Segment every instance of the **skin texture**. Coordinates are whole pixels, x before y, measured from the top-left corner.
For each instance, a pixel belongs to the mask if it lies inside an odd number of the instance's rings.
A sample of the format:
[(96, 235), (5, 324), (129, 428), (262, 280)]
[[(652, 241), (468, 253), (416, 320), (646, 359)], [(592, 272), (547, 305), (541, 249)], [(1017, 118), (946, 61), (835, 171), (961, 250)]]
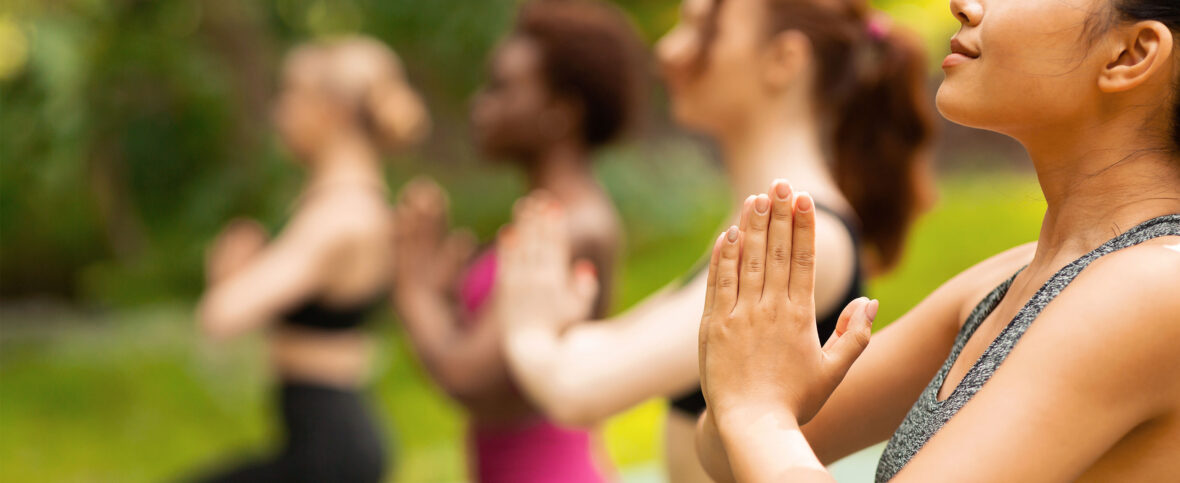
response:
[[(785, 346), (804, 339), (808, 311), (793, 307), (797, 299), (770, 313), (740, 299), (747, 287), (770, 286), (777, 270), (769, 266), (764, 274), (738, 269), (733, 247), (721, 246), (716, 278), (736, 277), (738, 301), (729, 316), (704, 315), (710, 329), (701, 346), (710, 408), (697, 429), (699, 454), (712, 475), (720, 481), (832, 480), (821, 465), (887, 438), (943, 361), (968, 313), (989, 290), (1024, 266), (1004, 299), (969, 340), (938, 396), (945, 397), (1027, 300), (1054, 272), (1127, 228), (1157, 216), (1180, 212), (1180, 157), (1167, 138), (1148, 134), (1167, 131), (1169, 109), (1159, 109), (1159, 99), (1173, 99), (1177, 70), (1173, 34), (1159, 22), (1117, 22), (1090, 41), (1083, 30), (1086, 20), (1108, 4), (1099, 0), (953, 0), (950, 10), (962, 23), (955, 49), (969, 55), (950, 63), (937, 102), (944, 115), (956, 122), (1008, 134), (1023, 143), (1030, 153), (1048, 205), (1038, 242), (992, 257), (951, 280), (879, 334), (840, 380), (843, 361), (832, 369), (796, 370), (813, 362), (818, 347), (774, 353), (758, 349), (766, 338)], [(1176, 237), (1163, 237), (1103, 257), (1090, 266), (1043, 312), (986, 386), (896, 475), (897, 480), (1014, 481), (1153, 481), (1173, 477), (1180, 438), (1180, 381), (1170, 376), (1180, 365), (1174, 343), (1180, 335), (1179, 256)], [(738, 230), (745, 249), (764, 238), (772, 245), (773, 228), (769, 237), (754, 230)], [(794, 238), (809, 237), (796, 223)], [(805, 253), (795, 255), (805, 265), (810, 257)]]
[[(757, 25), (763, 8), (760, 0), (730, 0), (720, 12), (720, 33), (710, 48), (711, 61), (703, 71), (695, 67), (706, 17), (713, 6), (710, 0), (685, 0), (679, 24), (660, 41), (656, 51), (671, 97), (673, 114), (684, 127), (707, 134), (720, 143), (725, 170), (735, 194), (761, 190), (777, 177), (788, 176), (799, 186), (805, 186), (828, 206), (847, 212), (852, 211), (829, 174), (819, 133), (820, 122), (811, 103), (811, 60), (806, 38), (792, 31), (769, 37), (748, 26)], [(697, 338), (700, 309), (704, 301), (705, 277), (703, 273), (684, 283), (674, 283), (627, 311), (604, 321), (570, 319), (560, 310), (545, 311), (537, 295), (551, 282), (539, 275), (496, 291), (497, 306), (503, 307), (504, 347), (513, 375), (530, 399), (554, 420), (571, 425), (593, 425), (653, 397), (675, 397), (692, 389), (698, 383)], [(817, 216), (818, 245), (822, 247), (823, 263), (817, 270), (817, 309), (829, 311), (846, 290), (852, 277), (855, 248), (846, 229), (836, 217), (825, 213)], [(688, 437), (696, 421), (673, 411), (666, 422), (668, 471), (672, 481), (707, 481)], [(734, 197), (733, 220), (737, 220), (744, 197)]]
[[(306, 46), (293, 51), (286, 63), (275, 115), (280, 134), (308, 172), (308, 180), (290, 222), (272, 242), (257, 221), (233, 220), (216, 239), (207, 255), (208, 288), (198, 305), (198, 318), (205, 333), (220, 340), (258, 329), (269, 328), (273, 363), (281, 377), (352, 388), (362, 383), (368, 369), (367, 340), (357, 331), (324, 332), (275, 325), (283, 314), (313, 297), (332, 307), (369, 302), (388, 281), (387, 268), (391, 262), (387, 245), (393, 229), (379, 164), (378, 145), (399, 146), (415, 141), (429, 124), (418, 100), (401, 76), (400, 67), (391, 52), (370, 40), (352, 39), (336, 44)], [(379, 132), (364, 129), (356, 112), (361, 109), (369, 110), (378, 121)], [(348, 70), (357, 64), (367, 66), (359, 71)]]

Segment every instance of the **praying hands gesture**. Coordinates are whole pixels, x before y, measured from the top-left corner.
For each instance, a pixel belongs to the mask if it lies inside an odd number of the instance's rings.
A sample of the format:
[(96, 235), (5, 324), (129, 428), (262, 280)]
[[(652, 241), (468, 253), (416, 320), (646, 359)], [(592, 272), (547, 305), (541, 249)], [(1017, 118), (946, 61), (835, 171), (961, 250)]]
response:
[(786, 181), (776, 180), (767, 194), (761, 194), (744, 208), (739, 227), (731, 227), (716, 240), (711, 257), (705, 307), (699, 334), (699, 355), (701, 379), (709, 413), (727, 451), (734, 474), (740, 481), (777, 481), (812, 477), (831, 480), (798, 429), (817, 413), (868, 344), (878, 303), (861, 297), (844, 308), (833, 336), (821, 347), (817, 342), (816, 316), (813, 297), (815, 274), (815, 204), (808, 193), (795, 193)]

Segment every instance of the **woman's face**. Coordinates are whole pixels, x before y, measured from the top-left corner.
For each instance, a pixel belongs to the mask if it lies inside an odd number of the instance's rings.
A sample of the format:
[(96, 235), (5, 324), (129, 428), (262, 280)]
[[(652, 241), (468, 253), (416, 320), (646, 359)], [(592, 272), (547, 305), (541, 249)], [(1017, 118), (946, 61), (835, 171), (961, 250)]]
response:
[(274, 115), (279, 132), (286, 144), (298, 157), (307, 158), (328, 140), (341, 121), (340, 107), (324, 94), (320, 76), (326, 66), (323, 57), (311, 52), (303, 52), (295, 55), (289, 60), (283, 74), (282, 83)]
[(1072, 120), (1081, 119), (1087, 109), (1093, 109), (1097, 102), (1086, 102), (1099, 96), (1097, 76), (1107, 61), (1098, 55), (1092, 55), (1086, 29), (1087, 21), (1109, 0), (951, 0), (951, 11), (962, 25), (952, 42), (952, 52), (942, 64), (946, 77), (938, 91), (936, 102), (941, 113), (951, 121), (968, 126), (996, 131), (1018, 137), (1029, 129), (1051, 125), (1066, 125)]
[(495, 158), (517, 158), (529, 156), (546, 140), (545, 111), (550, 107), (551, 97), (540, 71), (541, 63), (540, 52), (528, 39), (516, 36), (505, 40), (495, 51), (490, 65), (488, 81), (474, 99), (471, 111), (471, 119), (477, 143), (485, 155)]
[[(683, 0), (680, 22), (660, 40), (656, 47), (659, 60), (669, 93), (675, 119), (686, 127), (712, 134), (741, 121), (741, 117), (757, 107), (763, 100), (759, 69), (764, 37), (761, 27), (762, 0), (726, 0), (721, 7), (713, 0)], [(715, 14), (716, 32), (712, 39), (706, 38), (706, 27)]]

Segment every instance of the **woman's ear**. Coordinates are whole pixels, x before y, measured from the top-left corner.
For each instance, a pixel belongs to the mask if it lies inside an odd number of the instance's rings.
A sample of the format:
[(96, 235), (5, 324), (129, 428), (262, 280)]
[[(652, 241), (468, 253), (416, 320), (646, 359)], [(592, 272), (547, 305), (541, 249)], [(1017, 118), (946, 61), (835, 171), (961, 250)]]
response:
[(811, 65), (812, 57), (812, 48), (809, 37), (797, 30), (786, 30), (773, 36), (766, 45), (761, 56), (763, 82), (770, 90), (778, 90), (788, 87), (803, 77)]
[(1154, 76), (1160, 69), (1172, 66), (1174, 39), (1172, 33), (1163, 23), (1156, 21), (1141, 21), (1126, 27), (1118, 27), (1112, 34), (1113, 47), (1110, 62), (1103, 68), (1098, 81), (1099, 88), (1104, 92), (1111, 93), (1124, 92), (1139, 86)]

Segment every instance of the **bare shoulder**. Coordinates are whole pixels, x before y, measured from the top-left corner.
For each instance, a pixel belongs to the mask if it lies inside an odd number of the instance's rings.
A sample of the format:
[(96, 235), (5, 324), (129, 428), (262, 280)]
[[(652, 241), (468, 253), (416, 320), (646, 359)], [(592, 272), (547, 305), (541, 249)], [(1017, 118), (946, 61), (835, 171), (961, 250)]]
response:
[(326, 259), (336, 260), (344, 253), (347, 258), (360, 254), (372, 254), (379, 258), (393, 239), (393, 213), (381, 200), (366, 196), (349, 195), (334, 197), (326, 197), (301, 206), (280, 236), (280, 240), (305, 255), (317, 255)]
[[(1084, 360), (1070, 360), (1082, 370), (1079, 376), (1084, 382), (1117, 387), (1131, 383), (1152, 385), (1155, 402), (1173, 405), (1180, 399), (1180, 378), (1158, 376), (1180, 370), (1180, 351), (1175, 350), (1180, 337), (1180, 254), (1179, 237), (1170, 241), (1159, 239), (1103, 256), (1086, 268), (1042, 312), (1030, 332), (1039, 331), (1045, 350), (1067, 350)], [(1058, 354), (1061, 358), (1075, 356)]]
[(855, 246), (853, 237), (844, 223), (839, 217), (825, 210), (816, 210), (816, 238), (815, 242), (817, 263), (815, 301), (818, 313), (828, 313), (840, 309), (847, 301), (843, 299), (856, 274), (856, 259), (859, 247)]
[(1117, 312), (1127, 314), (1120, 326), (1135, 330), (1147, 330), (1154, 334), (1169, 334), (1180, 337), (1180, 237), (1162, 237), (1103, 256), (1094, 262), (1079, 275), (1068, 289), (1075, 292), (1069, 299), (1078, 302), (1078, 316), (1083, 316), (1087, 312), (1101, 311), (1105, 313)]
[(618, 214), (610, 203), (580, 203), (577, 205), (569, 207), (566, 216), (571, 243), (575, 247), (575, 251), (584, 252), (616, 252), (621, 243), (622, 233), (621, 222)]

